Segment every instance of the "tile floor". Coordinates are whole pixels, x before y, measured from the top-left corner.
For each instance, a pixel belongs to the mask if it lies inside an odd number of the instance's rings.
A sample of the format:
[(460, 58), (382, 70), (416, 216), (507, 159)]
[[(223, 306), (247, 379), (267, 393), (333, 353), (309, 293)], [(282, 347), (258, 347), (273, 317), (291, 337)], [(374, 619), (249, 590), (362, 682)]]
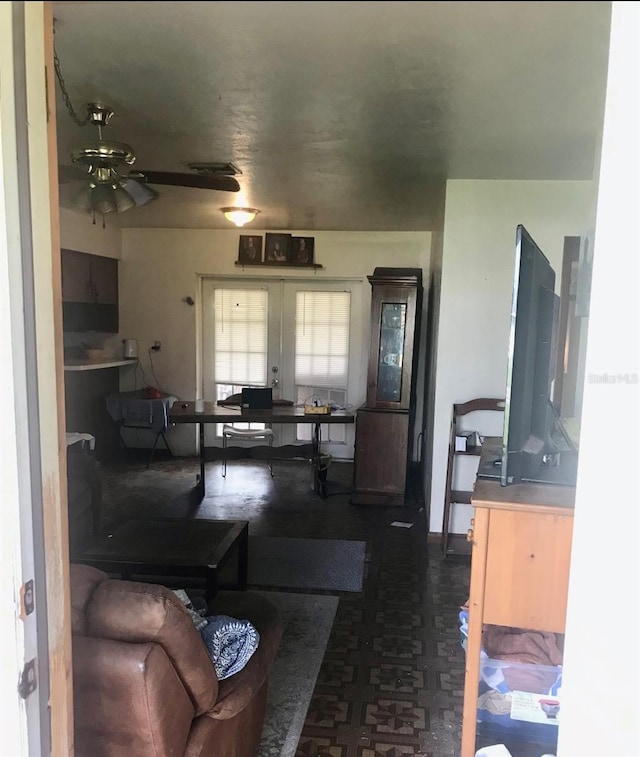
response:
[[(400, 757), (406, 755), (453, 757), (459, 755), (464, 665), (458, 622), (458, 609), (468, 596), (469, 560), (456, 557), (443, 558), (438, 545), (428, 544), (425, 514), (418, 501), (401, 508), (358, 506), (349, 504), (352, 464), (334, 462), (329, 469), (326, 500), (312, 493), (309, 465), (302, 461), (277, 461), (272, 479), (265, 464), (257, 461), (232, 461), (226, 478), (221, 478), (219, 461), (207, 465), (207, 495), (200, 503), (190, 497), (198, 466), (194, 459), (155, 460), (149, 469), (139, 462), (103, 465), (103, 531), (130, 516), (212, 517), (249, 520), (251, 534), (260, 535), (365, 540), (367, 544), (364, 590), (359, 593), (341, 593), (335, 621), (296, 754), (330, 757)], [(391, 526), (393, 521), (412, 524), (410, 528)]]

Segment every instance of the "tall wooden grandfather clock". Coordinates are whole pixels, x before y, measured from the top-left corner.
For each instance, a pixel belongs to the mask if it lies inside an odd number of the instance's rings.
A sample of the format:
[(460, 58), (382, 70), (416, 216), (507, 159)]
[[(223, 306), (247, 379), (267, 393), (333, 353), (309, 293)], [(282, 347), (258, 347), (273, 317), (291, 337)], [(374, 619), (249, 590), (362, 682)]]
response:
[(411, 443), (414, 433), (416, 372), (419, 341), (419, 328), (422, 305), (422, 269), (404, 268), (376, 268), (368, 279), (372, 288), (371, 315), (371, 337), (368, 370), (366, 404), (357, 410), (353, 492), (351, 498), (352, 504), (404, 505)]

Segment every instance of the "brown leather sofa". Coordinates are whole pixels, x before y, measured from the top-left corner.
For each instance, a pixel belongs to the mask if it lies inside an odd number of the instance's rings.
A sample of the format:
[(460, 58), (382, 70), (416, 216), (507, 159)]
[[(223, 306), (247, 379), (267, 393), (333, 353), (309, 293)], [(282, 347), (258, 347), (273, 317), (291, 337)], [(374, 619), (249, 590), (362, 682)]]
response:
[(177, 755), (223, 757), (255, 756), (261, 738), (270, 670), (281, 639), (281, 626), (276, 607), (253, 592), (222, 592), (209, 607), (209, 613), (251, 620), (261, 636), (258, 648), (241, 671), (219, 682), (205, 645), (185, 608), (170, 589), (158, 585), (110, 579), (106, 573), (85, 565), (71, 564), (71, 584), (75, 753), (79, 757), (161, 757)]

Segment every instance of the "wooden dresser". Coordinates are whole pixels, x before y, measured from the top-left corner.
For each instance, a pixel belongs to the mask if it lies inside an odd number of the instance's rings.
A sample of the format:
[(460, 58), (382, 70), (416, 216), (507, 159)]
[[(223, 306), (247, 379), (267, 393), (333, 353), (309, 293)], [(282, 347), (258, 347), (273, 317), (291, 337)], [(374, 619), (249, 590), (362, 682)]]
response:
[[(482, 630), (484, 624), (488, 624), (559, 633), (564, 633), (567, 602), (575, 494), (575, 487), (546, 484), (521, 484), (504, 487), (496, 480), (484, 480), (478, 476), (471, 499), (474, 515), (468, 537), (472, 544), (468, 634), (466, 658), (461, 757), (473, 757), (476, 750), (476, 726)], [(486, 439), (479, 470), (491, 462), (483, 458), (487, 455), (495, 455), (495, 440)]]

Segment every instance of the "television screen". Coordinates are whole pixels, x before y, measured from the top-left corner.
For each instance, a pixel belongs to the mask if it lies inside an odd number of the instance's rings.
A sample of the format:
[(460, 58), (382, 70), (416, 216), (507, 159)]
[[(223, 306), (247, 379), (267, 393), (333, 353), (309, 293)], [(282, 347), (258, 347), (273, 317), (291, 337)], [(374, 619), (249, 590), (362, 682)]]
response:
[(552, 394), (559, 306), (559, 298), (555, 293), (555, 272), (545, 255), (524, 227), (518, 224), (516, 235), (515, 267), (511, 309), (502, 453), (500, 464), (500, 482), (504, 486), (525, 481), (545, 483), (575, 484), (577, 457), (574, 450), (568, 449), (558, 442), (557, 418), (552, 403)]

